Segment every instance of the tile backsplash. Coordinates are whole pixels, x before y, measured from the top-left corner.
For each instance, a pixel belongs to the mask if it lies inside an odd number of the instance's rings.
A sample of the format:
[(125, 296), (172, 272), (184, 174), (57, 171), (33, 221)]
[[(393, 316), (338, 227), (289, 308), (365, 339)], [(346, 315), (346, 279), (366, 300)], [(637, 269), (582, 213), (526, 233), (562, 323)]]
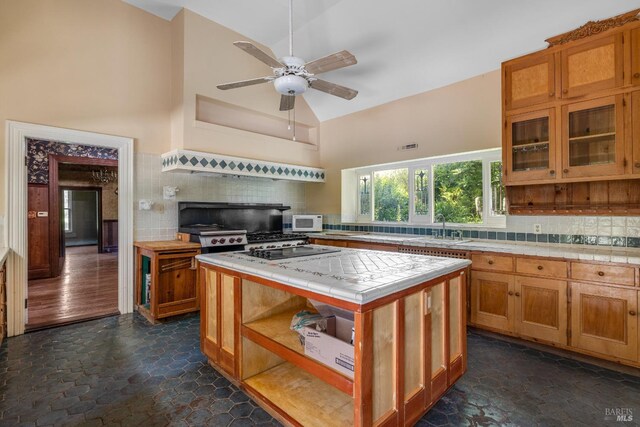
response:
[[(631, 216), (507, 216), (506, 228), (464, 227), (447, 226), (448, 235), (455, 231), (460, 231), (463, 237), (492, 240), (517, 241), (535, 243), (552, 243), (582, 245), (624, 247), (640, 248), (640, 217)], [(340, 222), (340, 215), (324, 215), (324, 228), (330, 230), (342, 230), (427, 235), (432, 235), (440, 230), (440, 226), (410, 226), (378, 224), (372, 225), (344, 224)], [(539, 224), (541, 228), (541, 234), (534, 234), (534, 224)]]
[[(285, 225), (291, 223), (291, 214), (305, 213), (305, 183), (259, 178), (182, 173), (161, 173), (162, 161), (159, 155), (136, 153), (134, 160), (134, 239), (138, 241), (151, 240), (174, 239), (178, 226), (177, 221), (178, 217), (177, 202), (184, 201), (230, 202), (255, 203), (282, 203), (293, 208), (284, 214)], [(178, 188), (176, 200), (163, 200), (163, 186), (174, 186)], [(144, 211), (138, 210), (138, 202), (142, 198), (153, 202), (152, 210)]]

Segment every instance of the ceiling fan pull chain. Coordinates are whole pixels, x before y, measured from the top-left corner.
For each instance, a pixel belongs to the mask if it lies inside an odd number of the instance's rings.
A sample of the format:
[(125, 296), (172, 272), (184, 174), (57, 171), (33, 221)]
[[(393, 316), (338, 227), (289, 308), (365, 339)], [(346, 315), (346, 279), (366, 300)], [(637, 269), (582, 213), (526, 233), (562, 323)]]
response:
[(293, 112), (293, 141), (296, 141), (296, 122), (295, 111), (295, 107), (294, 105)]
[(289, 56), (293, 56), (293, 21), (292, 6), (293, 0), (289, 0)]
[(292, 126), (291, 128), (291, 110), (288, 110), (288, 130), (291, 130)]

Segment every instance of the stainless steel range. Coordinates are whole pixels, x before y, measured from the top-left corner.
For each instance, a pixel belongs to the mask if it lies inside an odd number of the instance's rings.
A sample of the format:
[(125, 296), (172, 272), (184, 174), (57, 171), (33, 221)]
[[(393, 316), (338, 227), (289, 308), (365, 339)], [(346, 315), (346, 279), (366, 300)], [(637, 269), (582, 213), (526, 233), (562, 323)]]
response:
[(202, 244), (202, 253), (256, 249), (272, 249), (284, 247), (302, 246), (308, 243), (308, 238), (305, 234), (295, 233), (286, 233), (282, 232), (283, 224), (282, 212), (291, 208), (280, 204), (249, 204), (227, 203), (179, 202), (178, 211), (179, 232), (190, 234), (190, 241)]

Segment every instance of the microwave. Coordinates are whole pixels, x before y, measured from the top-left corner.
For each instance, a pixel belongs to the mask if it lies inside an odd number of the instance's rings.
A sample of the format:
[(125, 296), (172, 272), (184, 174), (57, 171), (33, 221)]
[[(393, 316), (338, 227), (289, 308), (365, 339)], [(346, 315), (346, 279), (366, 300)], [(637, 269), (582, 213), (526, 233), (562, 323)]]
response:
[(292, 232), (307, 232), (322, 231), (323, 225), (322, 226), (323, 215), (292, 215)]

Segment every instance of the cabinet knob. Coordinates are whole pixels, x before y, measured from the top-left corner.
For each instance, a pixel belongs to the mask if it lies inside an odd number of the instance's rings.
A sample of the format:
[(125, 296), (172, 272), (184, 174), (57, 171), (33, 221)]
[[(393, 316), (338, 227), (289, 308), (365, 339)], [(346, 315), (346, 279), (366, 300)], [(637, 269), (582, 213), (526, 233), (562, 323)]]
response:
[(520, 293), (518, 292), (516, 292), (515, 295), (516, 297), (520, 297)]
[(630, 312), (629, 310), (629, 315), (634, 316), (636, 315), (636, 312), (632, 310)]
[(508, 291), (508, 295), (511, 296), (513, 296), (513, 292), (512, 291)]
[(550, 170), (549, 173), (551, 175), (555, 175), (555, 170)]
[(494, 261), (492, 260), (488, 260), (488, 264), (491, 265), (495, 264), (494, 263)]
[(554, 92), (550, 92), (549, 95), (551, 97), (552, 97), (556, 94)]
[(565, 94), (569, 93), (568, 92), (568, 89), (563, 89), (562, 93)]
[(564, 174), (569, 173), (569, 169), (563, 169), (563, 173), (566, 173)]
[(634, 73), (633, 77), (636, 78), (640, 78), (640, 73)]
[(542, 265), (538, 265), (537, 268), (537, 269), (541, 271), (542, 269), (543, 271), (543, 266)]
[(597, 275), (598, 274), (601, 278), (602, 277), (606, 274), (602, 271), (598, 271)]
[(635, 168), (640, 168), (640, 162), (637, 162), (634, 164)]

